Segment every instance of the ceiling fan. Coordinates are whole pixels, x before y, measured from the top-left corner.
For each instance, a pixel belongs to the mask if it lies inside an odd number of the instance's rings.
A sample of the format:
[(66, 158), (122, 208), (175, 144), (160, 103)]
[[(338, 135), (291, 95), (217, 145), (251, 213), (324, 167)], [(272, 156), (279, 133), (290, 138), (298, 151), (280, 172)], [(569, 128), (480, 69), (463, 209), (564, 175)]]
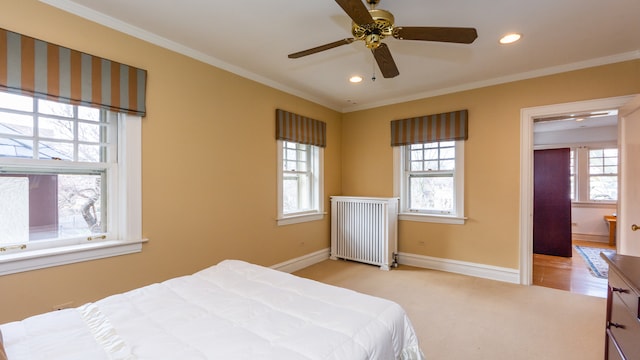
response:
[(348, 38), (287, 55), (290, 58), (295, 59), (351, 43), (357, 40), (363, 40), (367, 48), (371, 50), (381, 72), (385, 78), (392, 78), (400, 74), (388, 47), (382, 40), (389, 35), (400, 40), (415, 40), (471, 44), (477, 37), (477, 32), (475, 28), (448, 27), (410, 27), (394, 26), (394, 15), (387, 11), (375, 8), (380, 0), (365, 0), (370, 6), (369, 11), (361, 0), (335, 0), (353, 21), (352, 26), (353, 38)]

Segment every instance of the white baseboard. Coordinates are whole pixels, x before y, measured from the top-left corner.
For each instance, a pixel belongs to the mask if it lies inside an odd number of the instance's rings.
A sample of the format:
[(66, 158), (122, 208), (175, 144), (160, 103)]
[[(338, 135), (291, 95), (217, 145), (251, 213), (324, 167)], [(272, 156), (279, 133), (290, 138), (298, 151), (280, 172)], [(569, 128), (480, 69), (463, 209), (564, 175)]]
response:
[(325, 248), (327, 249), (320, 250), (313, 253), (307, 254), (300, 257), (296, 258), (277, 264), (270, 266), (270, 268), (289, 273), (291, 273), (304, 268), (315, 264), (328, 259), (329, 258), (330, 248)]
[[(400, 264), (454, 273), (500, 281), (519, 284), (520, 280), (519, 270), (515, 269), (499, 267), (489, 265), (446, 259), (431, 257), (422, 255), (403, 253), (398, 253), (398, 261)], [(277, 264), (271, 266), (271, 268), (285, 272), (291, 273), (320, 262), (329, 259), (330, 249), (328, 248)]]
[(402, 253), (398, 253), (398, 262), (401, 264), (454, 273), (500, 281), (519, 284), (520, 282), (520, 275), (518, 269), (507, 268), (488, 265), (461, 261), (455, 260), (438, 258), (421, 255)]
[(585, 241), (596, 242), (608, 243), (609, 239), (608, 235), (588, 234), (576, 233), (572, 233), (572, 239)]

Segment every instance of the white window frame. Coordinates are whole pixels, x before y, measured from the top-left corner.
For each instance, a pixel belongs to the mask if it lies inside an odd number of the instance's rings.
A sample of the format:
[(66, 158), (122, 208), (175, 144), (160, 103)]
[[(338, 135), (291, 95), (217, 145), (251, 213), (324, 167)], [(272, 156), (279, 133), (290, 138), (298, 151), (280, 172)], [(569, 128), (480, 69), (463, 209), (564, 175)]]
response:
[[(141, 116), (117, 114), (118, 128), (118, 166), (110, 171), (108, 181), (109, 213), (108, 220), (111, 231), (109, 238), (89, 240), (85, 242), (47, 248), (28, 247), (20, 251), (8, 251), (4, 254), (0, 251), (0, 276), (10, 274), (120, 255), (140, 252), (142, 248), (142, 243), (148, 241), (142, 238), (141, 166)], [(4, 165), (13, 167), (20, 166), (33, 168), (37, 163), (31, 163), (22, 159), (0, 158), (0, 166)]]
[[(591, 178), (595, 176), (610, 177), (616, 177), (616, 183), (618, 183), (619, 173), (618, 174), (619, 168), (619, 154), (616, 155), (616, 161), (618, 162), (616, 166), (616, 173), (614, 174), (607, 173), (597, 174), (591, 174), (590, 172), (591, 166), (590, 161), (591, 163), (591, 150), (602, 150), (604, 153), (604, 150), (615, 149), (617, 150), (617, 147), (612, 146), (608, 147), (593, 147), (589, 148), (588, 155), (589, 168), (588, 171), (589, 176), (588, 179), (588, 201), (596, 203), (616, 203), (618, 199), (614, 200), (596, 200), (592, 199), (591, 186)], [(604, 160), (606, 157), (603, 155), (602, 159)], [(603, 169), (606, 166), (602, 165)]]
[(464, 140), (455, 141), (455, 160), (454, 183), (454, 195), (455, 211), (450, 214), (439, 214), (411, 211), (408, 207), (408, 184), (409, 176), (405, 169), (405, 159), (406, 149), (409, 145), (393, 147), (394, 188), (394, 196), (400, 197), (400, 203), (399, 220), (422, 222), (454, 224), (464, 224), (467, 218), (464, 215)]
[[(613, 143), (593, 143), (587, 145), (569, 146), (574, 152), (575, 175), (574, 179), (575, 183), (575, 197), (572, 201), (572, 205), (583, 207), (608, 207), (613, 204), (617, 204), (617, 200), (590, 200), (590, 190), (589, 155), (589, 150), (617, 148), (617, 144)], [(618, 164), (620, 160), (618, 155)]]
[(284, 212), (283, 198), (284, 194), (283, 187), (284, 173), (283, 160), (283, 152), (284, 140), (277, 140), (277, 216), (276, 221), (279, 226), (305, 222), (322, 220), (324, 217), (324, 201), (323, 197), (324, 181), (324, 148), (318, 146), (310, 145), (311, 155), (311, 169), (310, 183), (312, 194), (312, 203), (311, 210), (289, 213)]
[(571, 190), (570, 197), (572, 202), (576, 201), (577, 197), (577, 188), (578, 180), (577, 182), (578, 177), (577, 170), (577, 148), (570, 148), (570, 192)]

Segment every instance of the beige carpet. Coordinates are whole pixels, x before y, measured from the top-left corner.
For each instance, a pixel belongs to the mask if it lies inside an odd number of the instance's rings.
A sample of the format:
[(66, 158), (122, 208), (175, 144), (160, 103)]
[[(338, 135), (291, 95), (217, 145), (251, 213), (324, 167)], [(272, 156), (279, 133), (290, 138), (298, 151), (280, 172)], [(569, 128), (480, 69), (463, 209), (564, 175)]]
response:
[(462, 359), (492, 359), (580, 360), (603, 359), (604, 353), (606, 299), (570, 293), (565, 291), (535, 286), (525, 286), (406, 266), (402, 266), (387, 272), (373, 266), (353, 262), (327, 260), (299, 271), (296, 275), (392, 300), (400, 304), (408, 314), (412, 321), (427, 359), (447, 360)]

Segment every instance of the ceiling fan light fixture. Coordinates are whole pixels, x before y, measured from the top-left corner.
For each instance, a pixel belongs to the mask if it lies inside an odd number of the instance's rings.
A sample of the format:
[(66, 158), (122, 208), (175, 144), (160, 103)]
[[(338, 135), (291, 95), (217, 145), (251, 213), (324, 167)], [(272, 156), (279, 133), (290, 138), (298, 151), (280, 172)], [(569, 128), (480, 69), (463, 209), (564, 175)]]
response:
[(364, 79), (361, 76), (355, 75), (351, 77), (350, 77), (349, 81), (352, 83), (359, 83)]
[[(357, 41), (363, 41), (372, 54), (384, 78), (392, 78), (400, 74), (388, 46), (382, 40), (386, 37), (393, 37), (400, 40), (410, 40), (470, 44), (478, 37), (476, 28), (462, 27), (442, 27), (414, 26), (402, 27), (394, 25), (395, 20), (393, 14), (386, 10), (375, 8), (380, 0), (365, 0), (370, 6), (369, 10), (362, 0), (334, 0), (352, 20), (352, 32), (353, 38), (348, 38), (336, 41), (287, 55), (291, 60), (331, 49)], [(372, 80), (376, 79), (374, 74)]]
[(521, 34), (517, 33), (510, 33), (505, 35), (499, 40), (500, 44), (511, 44), (519, 40), (522, 36)]

